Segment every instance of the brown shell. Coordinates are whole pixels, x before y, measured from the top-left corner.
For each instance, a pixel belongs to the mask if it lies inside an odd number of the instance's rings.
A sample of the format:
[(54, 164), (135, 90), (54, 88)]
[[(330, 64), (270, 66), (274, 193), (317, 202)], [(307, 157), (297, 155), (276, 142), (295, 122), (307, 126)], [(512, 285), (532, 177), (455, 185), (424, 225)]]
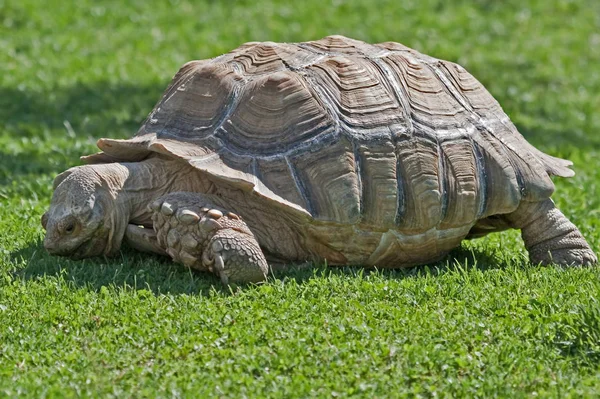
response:
[(318, 41), (292, 44), (248, 43), (229, 53), (213, 59), (186, 63), (178, 72), (162, 98), (134, 138), (127, 140), (100, 140), (98, 144), (103, 153), (87, 157), (88, 162), (108, 160), (140, 161), (151, 152), (166, 153), (181, 158), (218, 179), (245, 188), (321, 220), (395, 228), (405, 231), (425, 231), (432, 228), (445, 229), (473, 225), (477, 219), (513, 211), (521, 200), (536, 201), (550, 196), (555, 188), (548, 175), (571, 176), (570, 162), (549, 156), (535, 149), (520, 134), (496, 101), (478, 81), (459, 65), (427, 56), (399, 44), (390, 42), (372, 45), (340, 36), (331, 36)]

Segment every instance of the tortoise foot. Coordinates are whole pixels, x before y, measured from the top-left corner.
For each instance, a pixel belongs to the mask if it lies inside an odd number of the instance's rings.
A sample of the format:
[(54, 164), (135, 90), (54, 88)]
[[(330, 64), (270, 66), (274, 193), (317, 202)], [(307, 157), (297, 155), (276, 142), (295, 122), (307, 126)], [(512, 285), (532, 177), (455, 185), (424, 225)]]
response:
[(585, 239), (575, 225), (568, 220), (556, 207), (548, 211), (544, 216), (535, 223), (533, 228), (523, 229), (522, 233), (529, 252), (531, 263), (556, 264), (567, 266), (580, 266), (591, 265), (597, 263), (596, 256)]
[(265, 280), (268, 272), (268, 264), (253, 234), (239, 216), (213, 204), (209, 195), (179, 192), (166, 195), (154, 201), (150, 206), (154, 228), (158, 243), (173, 260), (188, 267), (217, 274), (224, 284), (236, 283), (259, 282)]
[(530, 249), (530, 259), (532, 263), (539, 264), (556, 264), (566, 266), (585, 266), (592, 265), (597, 263), (597, 257), (591, 249), (587, 248), (568, 248), (547, 250), (547, 248), (541, 248), (537, 249)]
[(531, 262), (537, 264), (556, 264), (568, 266), (580, 266), (596, 264), (598, 259), (581, 233), (574, 224), (565, 217), (560, 210), (556, 208), (552, 200), (548, 199), (537, 203), (523, 203), (515, 213), (507, 216), (515, 228), (521, 228), (523, 240), (528, 251)]

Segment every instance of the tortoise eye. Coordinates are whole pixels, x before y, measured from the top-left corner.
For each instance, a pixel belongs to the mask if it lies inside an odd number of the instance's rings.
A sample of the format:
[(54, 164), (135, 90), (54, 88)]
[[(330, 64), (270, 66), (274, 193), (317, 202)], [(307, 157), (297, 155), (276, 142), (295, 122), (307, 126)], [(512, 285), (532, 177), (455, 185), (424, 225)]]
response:
[(70, 222), (65, 228), (64, 230), (66, 234), (70, 234), (74, 231), (75, 227), (74, 223), (72, 222)]
[(77, 226), (75, 218), (69, 217), (65, 220), (64, 219), (60, 229), (61, 230), (63, 234), (68, 235), (72, 234), (75, 230)]

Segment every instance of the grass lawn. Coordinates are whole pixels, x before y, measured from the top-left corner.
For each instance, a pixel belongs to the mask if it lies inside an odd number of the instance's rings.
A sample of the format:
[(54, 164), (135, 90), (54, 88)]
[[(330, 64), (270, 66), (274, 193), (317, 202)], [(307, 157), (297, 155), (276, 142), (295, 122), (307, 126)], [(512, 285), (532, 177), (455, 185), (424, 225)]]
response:
[(250, 40), (303, 41), (337, 33), (372, 42), (395, 40), (433, 56), (461, 63), (486, 85), (530, 142), (548, 153), (574, 160), (577, 176), (571, 179), (556, 179), (555, 201), (586, 237), (596, 252), (600, 250), (600, 4), (597, 0), (476, 0), (472, 1), (424, 0), (183, 1), (0, 0), (0, 397), (260, 397), (432, 397), (598, 397), (600, 393), (600, 269), (529, 266), (518, 231), (511, 231), (466, 243), (439, 264), (398, 271), (367, 272), (357, 268), (295, 267), (275, 275), (267, 284), (227, 290), (211, 275), (192, 273), (166, 260), (124, 249), (118, 258), (72, 261), (47, 256), (40, 242), (44, 234), (38, 220), (49, 204), (53, 176), (78, 163), (78, 156), (94, 152), (97, 137), (131, 137), (159, 97), (174, 73), (185, 61), (215, 56)]

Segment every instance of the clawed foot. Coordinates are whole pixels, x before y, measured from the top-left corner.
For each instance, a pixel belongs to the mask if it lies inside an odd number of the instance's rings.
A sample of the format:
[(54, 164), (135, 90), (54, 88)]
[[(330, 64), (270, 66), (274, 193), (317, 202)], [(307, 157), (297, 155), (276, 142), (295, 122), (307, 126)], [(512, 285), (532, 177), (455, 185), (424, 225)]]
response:
[(530, 226), (523, 229), (522, 234), (529, 252), (531, 262), (537, 264), (555, 264), (567, 266), (577, 266), (592, 265), (597, 263), (597, 258), (581, 233), (574, 224), (567, 219), (556, 207), (555, 209), (553, 202), (548, 204), (553, 206), (540, 217)]
[(597, 263), (597, 258), (581, 233), (574, 224), (565, 217), (555, 205), (550, 198), (539, 202), (529, 202), (523, 201), (515, 212), (504, 216), (511, 227), (521, 229), (522, 238), (528, 251), (531, 263), (548, 265), (553, 264), (568, 266), (577, 266), (592, 265)]
[(530, 259), (533, 264), (556, 264), (566, 266), (583, 266), (592, 265), (597, 263), (597, 258), (593, 251), (585, 248), (571, 249), (557, 249), (550, 251), (543, 252), (543, 250), (535, 251), (530, 250)]
[(232, 283), (257, 282), (265, 280), (268, 272), (268, 264), (254, 236), (240, 217), (219, 207), (211, 205), (209, 196), (200, 194), (186, 193), (172, 193), (158, 199), (151, 204), (152, 218), (158, 244), (174, 260), (188, 267), (216, 273), (224, 284)]

